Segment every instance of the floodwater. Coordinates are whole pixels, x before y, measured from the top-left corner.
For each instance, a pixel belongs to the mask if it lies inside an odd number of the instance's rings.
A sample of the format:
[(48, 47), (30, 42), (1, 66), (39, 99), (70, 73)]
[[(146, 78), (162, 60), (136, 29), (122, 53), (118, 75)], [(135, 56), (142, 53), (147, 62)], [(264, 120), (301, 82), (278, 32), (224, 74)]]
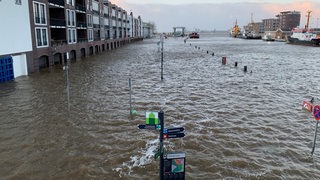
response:
[[(150, 39), (135, 43), (73, 63), (70, 67), (70, 113), (68, 113), (66, 82), (62, 68), (58, 66), (24, 77), (17, 78), (14, 82), (0, 84), (0, 179), (159, 179), (159, 159), (155, 160), (153, 156), (157, 150), (159, 133), (154, 130), (139, 130), (136, 125), (145, 123), (145, 111), (164, 111), (165, 127), (174, 126), (184, 126), (186, 137), (177, 139), (170, 139), (164, 143), (166, 151), (184, 151), (186, 155), (186, 179), (320, 179), (320, 141), (317, 145), (313, 157), (311, 153), (316, 122), (310, 112), (302, 109), (302, 101), (315, 97), (319, 98), (319, 48), (290, 45), (284, 43), (237, 39), (208, 33), (195, 40), (188, 40), (185, 44), (182, 38), (167, 38), (164, 44), (164, 81), (160, 77), (160, 53), (157, 43), (159, 39)], [(129, 100), (130, 96), (128, 83), (131, 76), (132, 82), (132, 106), (137, 112), (136, 117), (130, 117)], [(221, 65), (222, 55), (227, 57), (227, 65)], [(249, 72), (242, 71), (246, 65)], [(237, 60), (238, 68), (234, 65)]]

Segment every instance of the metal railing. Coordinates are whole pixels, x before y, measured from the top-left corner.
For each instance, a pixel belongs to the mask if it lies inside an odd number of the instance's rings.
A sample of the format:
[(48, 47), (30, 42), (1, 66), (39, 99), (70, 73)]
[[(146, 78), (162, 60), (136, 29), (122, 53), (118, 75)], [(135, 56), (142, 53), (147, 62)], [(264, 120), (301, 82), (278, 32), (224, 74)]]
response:
[(50, 25), (53, 26), (66, 26), (66, 22), (65, 19), (62, 19), (50, 18)]
[(67, 40), (51, 40), (51, 46), (53, 47), (58, 46), (62, 46), (67, 44)]
[(49, 4), (50, 3), (58, 5), (63, 6), (65, 5), (65, 1), (63, 0), (49, 0)]
[(93, 27), (96, 28), (100, 28), (100, 24), (93, 24)]
[(84, 42), (88, 42), (88, 39), (86, 38), (77, 38), (78, 43)]
[(77, 27), (81, 27), (86, 28), (87, 26), (88, 25), (84, 22), (78, 21), (77, 23)]

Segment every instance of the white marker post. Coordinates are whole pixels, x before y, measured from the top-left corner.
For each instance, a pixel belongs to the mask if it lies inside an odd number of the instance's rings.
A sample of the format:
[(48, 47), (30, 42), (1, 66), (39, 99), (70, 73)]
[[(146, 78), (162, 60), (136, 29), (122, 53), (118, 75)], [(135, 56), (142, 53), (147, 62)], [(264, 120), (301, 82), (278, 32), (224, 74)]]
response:
[(70, 92), (69, 88), (70, 90), (69, 85), (69, 76), (68, 78), (69, 74), (68, 76), (69, 72), (68, 73), (69, 69), (69, 52), (67, 52), (66, 54), (67, 62), (67, 66), (66, 64), (63, 68), (64, 71), (65, 69), (66, 81), (66, 90), (67, 94), (68, 106), (68, 110), (70, 113)]

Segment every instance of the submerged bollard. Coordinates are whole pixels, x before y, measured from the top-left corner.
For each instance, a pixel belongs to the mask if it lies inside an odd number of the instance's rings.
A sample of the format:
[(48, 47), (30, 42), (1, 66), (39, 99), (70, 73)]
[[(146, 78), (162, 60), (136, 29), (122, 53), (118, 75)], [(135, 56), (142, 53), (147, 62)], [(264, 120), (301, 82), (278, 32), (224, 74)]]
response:
[(244, 72), (247, 72), (247, 66), (244, 66)]
[(224, 55), (222, 58), (222, 65), (226, 65), (226, 57)]
[(238, 65), (238, 62), (235, 62), (235, 67), (239, 66)]

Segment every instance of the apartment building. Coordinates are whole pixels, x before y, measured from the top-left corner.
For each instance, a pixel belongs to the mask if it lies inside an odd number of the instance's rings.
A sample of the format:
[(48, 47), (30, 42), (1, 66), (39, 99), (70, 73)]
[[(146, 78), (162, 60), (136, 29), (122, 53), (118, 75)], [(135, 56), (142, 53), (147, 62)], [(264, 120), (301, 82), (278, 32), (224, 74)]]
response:
[(264, 31), (276, 31), (279, 27), (279, 19), (274, 18), (270, 18), (268, 19), (263, 19), (262, 22), (264, 27)]
[(280, 14), (276, 16), (279, 20), (279, 28), (286, 31), (290, 31), (294, 28), (300, 25), (300, 23), (301, 13), (298, 11), (282, 11), (284, 12), (280, 12)]
[(2, 42), (0, 56), (6, 58), (13, 55), (18, 58), (22, 53), (25, 64), (20, 67), (26, 71), (23, 75), (30, 73), (39, 71), (40, 69), (45, 68), (59, 64), (64, 64), (67, 60), (74, 61), (108, 50), (114, 49), (130, 42), (143, 39), (143, 25), (140, 15), (136, 18), (131, 11), (130, 13), (107, 0), (32, 0), (24, 1), (0, 0), (0, 11), (1, 15), (0, 22), (7, 24), (9, 28), (2, 28), (0, 34)]

